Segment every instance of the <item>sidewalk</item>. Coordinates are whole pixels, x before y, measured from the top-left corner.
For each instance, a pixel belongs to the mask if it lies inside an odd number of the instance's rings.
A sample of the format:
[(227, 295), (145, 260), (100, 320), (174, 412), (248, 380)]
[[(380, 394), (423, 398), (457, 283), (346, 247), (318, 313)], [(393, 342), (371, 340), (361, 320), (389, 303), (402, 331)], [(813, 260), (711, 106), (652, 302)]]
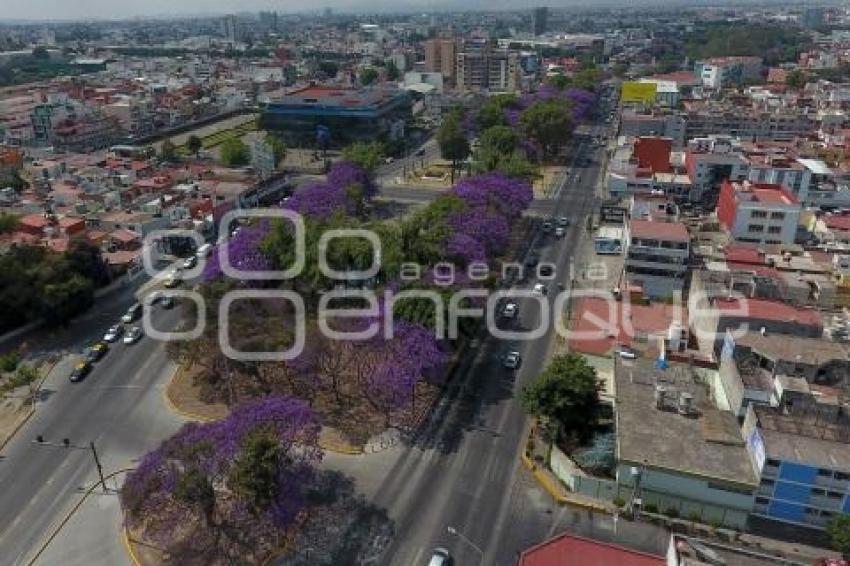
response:
[(562, 505), (571, 505), (598, 512), (609, 514), (617, 513), (617, 508), (613, 503), (596, 499), (572, 492), (549, 470), (546, 464), (542, 462), (543, 456), (538, 453), (539, 446), (532, 429), (529, 433), (525, 448), (521, 454), (522, 463), (532, 474), (540, 486), (558, 503)]

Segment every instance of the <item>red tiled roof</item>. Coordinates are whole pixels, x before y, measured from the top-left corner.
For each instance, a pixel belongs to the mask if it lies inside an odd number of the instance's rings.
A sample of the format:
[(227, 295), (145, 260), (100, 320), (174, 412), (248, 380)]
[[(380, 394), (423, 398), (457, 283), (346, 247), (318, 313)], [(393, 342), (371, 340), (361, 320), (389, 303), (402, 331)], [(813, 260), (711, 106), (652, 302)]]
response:
[(737, 318), (746, 318), (758, 320), (767, 320), (783, 322), (788, 322), (811, 326), (822, 327), (822, 318), (816, 310), (800, 308), (778, 301), (750, 298), (745, 300), (720, 298), (715, 301), (716, 307), (722, 312)]
[(765, 265), (765, 257), (763, 253), (759, 251), (757, 246), (738, 243), (733, 243), (726, 246), (724, 250), (724, 255), (727, 262), (743, 263), (757, 265)]
[(125, 229), (120, 229), (114, 231), (109, 234), (110, 237), (121, 242), (127, 243), (130, 242), (135, 241), (140, 239), (140, 235), (132, 231)]
[(833, 230), (850, 231), (850, 215), (844, 215), (840, 216), (828, 216), (824, 218), (824, 222), (829, 229)]
[(566, 533), (524, 551), (520, 558), (520, 566), (662, 566), (666, 563), (663, 557), (633, 550), (607, 543)]
[(652, 239), (658, 239), (670, 241), (689, 241), (689, 234), (684, 224), (680, 222), (658, 222), (643, 220), (632, 220), (630, 224), (630, 232), (633, 237)]
[(619, 301), (609, 302), (602, 298), (586, 297), (578, 300), (575, 307), (575, 321), (570, 335), (569, 344), (571, 350), (582, 353), (603, 356), (608, 354), (615, 345), (631, 345), (636, 334), (645, 335), (661, 335), (666, 334), (673, 321), (678, 320), (683, 326), (688, 319), (686, 308), (682, 307), (679, 314), (677, 307), (667, 304), (653, 303), (648, 305), (623, 303)]

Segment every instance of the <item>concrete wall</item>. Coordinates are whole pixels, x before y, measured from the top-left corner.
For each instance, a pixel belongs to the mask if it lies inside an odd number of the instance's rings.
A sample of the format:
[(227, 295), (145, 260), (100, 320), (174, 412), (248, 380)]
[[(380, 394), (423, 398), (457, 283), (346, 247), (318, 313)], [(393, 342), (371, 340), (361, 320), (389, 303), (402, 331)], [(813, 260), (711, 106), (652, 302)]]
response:
[[(676, 509), (681, 517), (698, 515), (706, 522), (718, 522), (724, 525), (739, 528), (744, 527), (754, 501), (753, 491), (742, 487), (722, 486), (720, 482), (712, 482), (697, 476), (654, 469), (644, 469), (641, 485), (641, 492), (644, 505), (653, 502), (661, 513), (670, 508)], [(617, 480), (620, 485), (631, 489), (633, 484), (631, 472), (632, 463), (622, 462), (617, 467)]]

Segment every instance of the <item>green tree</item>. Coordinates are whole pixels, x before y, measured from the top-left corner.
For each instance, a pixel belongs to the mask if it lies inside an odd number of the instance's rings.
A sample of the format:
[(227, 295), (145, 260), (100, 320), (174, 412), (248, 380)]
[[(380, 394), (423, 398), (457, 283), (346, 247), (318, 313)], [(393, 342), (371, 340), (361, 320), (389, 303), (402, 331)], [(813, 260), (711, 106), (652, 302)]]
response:
[(268, 132), (265, 137), (265, 142), (271, 147), (274, 157), (275, 165), (279, 164), (286, 156), (287, 150), (285, 142), (279, 137)]
[(227, 167), (239, 167), (247, 165), (250, 161), (250, 152), (248, 147), (237, 137), (231, 137), (222, 143), (220, 149), (220, 154), (221, 162)]
[(167, 139), (162, 142), (160, 149), (160, 158), (165, 161), (174, 161), (176, 158), (176, 148), (174, 144), (170, 139)]
[(520, 124), (525, 134), (540, 145), (546, 156), (550, 157), (554, 156), (567, 140), (572, 132), (573, 122), (570, 104), (565, 101), (555, 100), (539, 101), (523, 111), (520, 117)]
[[(554, 356), (549, 365), (535, 381), (523, 388), (521, 401), (527, 413), (542, 419), (551, 433), (558, 431), (564, 435), (573, 435), (582, 442), (586, 441), (592, 433), (600, 407), (599, 394), (600, 385), (595, 369), (588, 364), (581, 355), (573, 354)], [(556, 434), (550, 434), (553, 441)]]
[(498, 125), (507, 125), (507, 120), (504, 111), (517, 105), (518, 100), (517, 96), (513, 94), (499, 94), (490, 97), (482, 106), (479, 112), (478, 121), (480, 127), (482, 131)]
[(186, 143), (187, 148), (193, 155), (197, 156), (203, 145), (202, 141), (199, 137), (195, 135), (191, 135), (188, 139)]
[(198, 509), (207, 526), (213, 526), (216, 503), (216, 495), (215, 490), (206, 474), (195, 468), (191, 468), (179, 476), (174, 487), (174, 498), (187, 506)]
[(426, 265), (431, 265), (443, 259), (445, 251), (444, 244), (452, 232), (447, 223), (447, 219), (449, 215), (462, 209), (464, 205), (461, 199), (452, 195), (441, 195), (424, 208), (419, 210), (411, 216), (404, 218), (401, 228), (402, 249), (406, 258), (411, 261)]
[(91, 280), (87, 279), (81, 275), (74, 273), (69, 276), (58, 281), (46, 284), (43, 289), (41, 303), (41, 314), (49, 324), (62, 324), (84, 311), (93, 304), (94, 296), (94, 286)]
[(5, 234), (10, 233), (14, 231), (18, 224), (18, 216), (12, 214), (8, 214), (4, 212), (0, 214), (0, 234)]
[(507, 126), (494, 126), (484, 131), (480, 137), (480, 148), (483, 150), (492, 150), (502, 154), (511, 154), (517, 146), (518, 140), (515, 130)]
[(807, 77), (804, 71), (800, 69), (794, 69), (787, 74), (786, 79), (786, 85), (796, 89), (801, 89), (806, 86), (807, 81)]
[(436, 137), (440, 150), (442, 158), (451, 161), (451, 182), (454, 183), (455, 175), (460, 163), (469, 156), (470, 150), (470, 146), (465, 134), (461, 126), (461, 117), (459, 111), (452, 111), (445, 117)]
[(277, 440), (269, 434), (258, 433), (252, 435), (247, 438), (241, 452), (232, 469), (229, 477), (228, 486), (239, 496), (250, 504), (255, 510), (261, 511), (269, 508), (279, 490), (279, 471), (284, 454), (283, 450)]
[(844, 556), (850, 555), (850, 515), (846, 514), (840, 514), (833, 517), (827, 525), (826, 531), (830, 538), (830, 542), (833, 548)]
[(361, 142), (356, 142), (345, 147), (342, 152), (343, 158), (354, 163), (370, 173), (374, 172), (384, 160), (384, 146), (379, 142), (373, 142), (369, 143)]
[(400, 80), (401, 74), (398, 68), (393, 60), (388, 60), (386, 67), (386, 76), (388, 81), (395, 81)]
[(560, 90), (564, 90), (569, 87), (572, 83), (570, 79), (566, 76), (561, 74), (557, 74), (548, 78), (547, 81), (549, 84)]
[(362, 85), (367, 86), (372, 84), (376, 82), (379, 75), (377, 70), (373, 67), (365, 67), (360, 71), (359, 76), (359, 80)]

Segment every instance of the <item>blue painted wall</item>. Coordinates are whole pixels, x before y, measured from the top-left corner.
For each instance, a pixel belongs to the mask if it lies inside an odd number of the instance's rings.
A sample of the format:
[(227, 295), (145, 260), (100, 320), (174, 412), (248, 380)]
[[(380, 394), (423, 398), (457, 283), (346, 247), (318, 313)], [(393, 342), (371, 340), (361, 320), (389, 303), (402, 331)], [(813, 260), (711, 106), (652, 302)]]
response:
[(804, 506), (773, 500), (768, 507), (768, 515), (781, 519), (792, 521), (803, 522)]

